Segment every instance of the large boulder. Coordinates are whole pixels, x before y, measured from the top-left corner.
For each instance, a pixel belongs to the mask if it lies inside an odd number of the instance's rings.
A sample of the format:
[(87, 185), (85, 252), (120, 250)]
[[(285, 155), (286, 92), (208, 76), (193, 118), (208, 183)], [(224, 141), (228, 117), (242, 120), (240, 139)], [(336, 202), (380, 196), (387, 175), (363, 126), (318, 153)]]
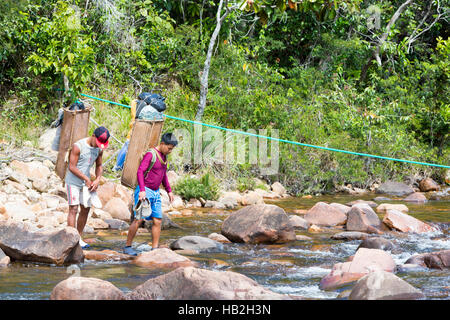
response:
[(417, 219), (402, 212), (395, 210), (388, 210), (383, 219), (383, 223), (392, 229), (403, 232), (421, 233), (428, 232), (433, 232), (437, 230), (435, 228)]
[(79, 244), (80, 236), (75, 228), (69, 227), (40, 232), (31, 232), (25, 224), (7, 221), (8, 222), (0, 222), (0, 247), (11, 259), (16, 260), (39, 262), (61, 265), (67, 263), (81, 263), (84, 259), (83, 252)]
[(381, 222), (376, 213), (372, 210), (370, 206), (366, 205), (354, 205), (348, 213), (347, 217), (346, 228), (349, 231), (357, 231), (366, 232), (372, 229), (370, 227), (376, 228), (380, 228)]
[(349, 214), (347, 213), (351, 210), (351, 206), (343, 205), (345, 204), (335, 203), (331, 203), (330, 206), (331, 206), (345, 214)]
[(133, 200), (133, 193), (131, 190), (124, 186), (120, 184), (115, 184), (115, 190), (114, 197), (117, 197), (121, 199), (127, 204), (131, 203)]
[(126, 296), (128, 300), (268, 300), (272, 300), (291, 299), (287, 296), (276, 293), (269, 290), (260, 285), (255, 281), (241, 274), (229, 271), (213, 271), (190, 267), (179, 268), (169, 273), (151, 279), (136, 288)]
[(209, 238), (198, 236), (185, 236), (178, 239), (170, 244), (170, 248), (173, 250), (193, 250), (201, 252), (207, 250), (222, 250), (223, 246), (222, 244)]
[(408, 195), (414, 192), (413, 188), (403, 183), (399, 182), (387, 181), (379, 186), (376, 191), (376, 193), (382, 194), (386, 194), (399, 196), (403, 196)]
[(49, 128), (40, 136), (39, 141), (39, 148), (47, 152), (54, 152), (51, 147), (56, 133), (57, 128)]
[(117, 197), (112, 197), (103, 208), (103, 210), (107, 212), (115, 219), (119, 219), (125, 221), (129, 221), (130, 219), (131, 214), (128, 206), (122, 199)]
[(376, 249), (359, 248), (355, 254), (352, 260), (347, 262), (335, 264), (330, 273), (321, 279), (319, 287), (323, 290), (332, 290), (355, 281), (361, 278), (372, 271), (383, 270), (389, 272), (394, 272), (396, 264), (390, 254), (382, 250)]
[(440, 187), (433, 179), (429, 178), (425, 178), (419, 182), (419, 187), (420, 191), (424, 192), (435, 191), (439, 191), (440, 189)]
[(60, 282), (53, 288), (50, 298), (52, 300), (124, 300), (125, 296), (122, 291), (109, 282), (102, 279), (71, 276), (67, 279)]
[(288, 216), (283, 209), (275, 205), (265, 205), (254, 205), (243, 208), (234, 212), (227, 217), (222, 224), (221, 233), (232, 242), (259, 243), (282, 243), (295, 240), (295, 233), (289, 222)]
[(425, 298), (423, 293), (395, 275), (389, 272), (383, 271), (375, 271), (377, 272), (372, 272), (358, 280), (351, 292), (349, 296), (349, 300), (412, 300)]
[(107, 182), (103, 184), (98, 186), (97, 190), (97, 194), (102, 203), (103, 208), (114, 196), (115, 192), (115, 184), (112, 182)]
[(139, 266), (148, 268), (175, 269), (180, 267), (193, 266), (196, 264), (189, 259), (169, 249), (165, 248), (159, 248), (151, 251), (142, 253), (133, 260), (134, 263)]
[(317, 202), (312, 208), (308, 210), (304, 218), (307, 221), (311, 224), (323, 226), (331, 226), (342, 225), (346, 223), (347, 219), (347, 215), (341, 211), (328, 204), (324, 202)]
[(409, 258), (404, 264), (414, 264), (429, 268), (437, 269), (441, 269), (441, 270), (450, 268), (450, 250), (443, 250), (434, 252), (415, 255)]

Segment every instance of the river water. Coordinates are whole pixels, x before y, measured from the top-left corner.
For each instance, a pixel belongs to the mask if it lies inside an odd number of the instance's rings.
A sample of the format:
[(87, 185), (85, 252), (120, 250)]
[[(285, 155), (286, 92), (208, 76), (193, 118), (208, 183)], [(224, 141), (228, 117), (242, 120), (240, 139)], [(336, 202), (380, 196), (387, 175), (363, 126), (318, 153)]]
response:
[[(305, 231), (296, 231), (298, 235), (309, 236), (311, 240), (296, 241), (285, 244), (270, 245), (224, 244), (223, 251), (207, 252), (188, 256), (202, 268), (213, 270), (238, 272), (251, 278), (270, 290), (280, 293), (296, 295), (304, 298), (317, 300), (342, 299), (340, 295), (343, 291), (351, 289), (351, 285), (334, 291), (320, 290), (319, 285), (321, 278), (328, 274), (335, 263), (344, 262), (354, 254), (361, 240), (348, 241), (332, 240), (330, 235), (346, 230), (326, 229), (323, 233), (309, 233)], [(0, 268), (0, 300), (42, 300), (49, 299), (52, 290), (56, 284), (74, 274), (86, 277), (94, 277), (109, 281), (123, 291), (128, 292), (149, 279), (164, 274), (170, 270), (151, 270), (126, 262), (102, 262), (86, 260), (84, 263), (68, 267), (28, 262), (12, 262), (8, 268)], [(424, 235), (395, 233), (382, 235), (394, 243), (398, 249), (390, 253), (397, 264), (402, 264), (412, 255), (446, 249), (450, 249), (450, 199), (431, 201), (424, 204), (414, 204), (397, 201), (383, 201), (383, 203), (405, 203), (409, 209), (408, 214), (439, 228), (439, 232)], [(220, 233), (222, 222), (231, 211), (201, 208), (196, 210), (194, 215), (187, 217), (171, 218), (184, 229), (162, 230), (160, 243), (168, 245), (180, 237), (188, 235), (206, 236), (214, 232)], [(422, 291), (428, 299), (450, 299), (450, 270), (421, 269), (410, 272), (397, 272), (396, 275)], [(288, 214), (297, 209), (310, 209), (317, 201), (335, 202), (344, 204), (357, 199), (371, 200), (376, 196), (372, 194), (364, 196), (336, 195), (315, 197), (310, 199), (294, 198), (264, 202), (275, 204), (285, 209)], [(120, 231), (102, 231), (102, 235), (85, 235), (85, 238), (98, 238), (98, 242), (92, 245), (92, 250), (112, 249), (120, 252), (125, 244), (126, 236), (120, 235)], [(134, 241), (134, 246), (137, 250), (144, 251), (150, 250), (151, 234), (138, 234)]]

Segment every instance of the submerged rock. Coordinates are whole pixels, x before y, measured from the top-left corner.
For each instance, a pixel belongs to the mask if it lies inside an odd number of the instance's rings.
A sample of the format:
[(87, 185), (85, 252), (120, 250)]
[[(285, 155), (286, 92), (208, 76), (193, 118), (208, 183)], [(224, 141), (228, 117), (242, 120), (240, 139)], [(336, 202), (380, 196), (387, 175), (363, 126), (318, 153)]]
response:
[(222, 250), (224, 245), (212, 239), (199, 236), (184, 236), (170, 244), (170, 248), (173, 250), (184, 250), (182, 249), (191, 250), (195, 250), (199, 252), (207, 250)]
[(229, 271), (212, 271), (190, 267), (179, 268), (169, 273), (151, 279), (136, 288), (126, 296), (128, 300), (268, 300), (282, 300), (280, 299), (290, 300), (289, 296), (276, 293), (269, 290), (260, 285), (255, 281), (241, 274)]
[(365, 238), (358, 247), (357, 250), (361, 248), (376, 249), (384, 250), (387, 251), (391, 251), (395, 249), (395, 248), (394, 244), (390, 241), (384, 238), (380, 237), (371, 237), (369, 238)]
[(111, 250), (104, 250), (100, 251), (92, 250), (84, 250), (85, 259), (91, 260), (102, 261), (123, 261), (132, 260), (136, 257), (133, 256), (121, 253)]
[(346, 231), (348, 232), (343, 232), (335, 234), (331, 236), (331, 239), (336, 240), (361, 240), (366, 238), (370, 235), (368, 233), (355, 231)]

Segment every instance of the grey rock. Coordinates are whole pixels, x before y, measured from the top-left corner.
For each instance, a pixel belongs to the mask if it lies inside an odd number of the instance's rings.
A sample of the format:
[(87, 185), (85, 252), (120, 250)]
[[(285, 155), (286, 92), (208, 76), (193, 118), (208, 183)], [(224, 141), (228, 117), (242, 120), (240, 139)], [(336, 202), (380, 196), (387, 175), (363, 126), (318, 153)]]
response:
[(399, 182), (387, 181), (379, 186), (379, 187), (376, 191), (376, 193), (381, 194), (386, 194), (399, 196), (403, 196), (408, 195), (414, 192), (413, 188), (403, 183)]
[(184, 236), (170, 244), (170, 248), (173, 250), (195, 250), (200, 252), (207, 250), (222, 250), (223, 248), (222, 244), (209, 238), (198, 236)]
[(30, 231), (24, 223), (12, 222), (9, 221), (4, 223), (0, 223), (0, 247), (11, 259), (25, 261), (41, 262), (61, 265), (67, 263), (81, 263), (84, 259), (84, 255), (79, 244), (79, 235), (76, 229), (71, 227), (53, 229), (52, 231), (46, 232), (36, 232)]
[(136, 288), (126, 296), (127, 300), (268, 300), (292, 300), (289, 296), (276, 293), (269, 290), (260, 285), (255, 281), (241, 274), (229, 271), (213, 271), (192, 267), (180, 267), (173, 271), (151, 279)]
[(129, 224), (122, 220), (118, 219), (104, 219), (105, 222), (108, 223), (110, 228), (116, 230), (126, 230), (129, 228)]
[(349, 296), (349, 300), (409, 300), (422, 299), (426, 296), (419, 290), (410, 285), (410, 284), (389, 272), (383, 271), (374, 271), (359, 279), (353, 288)]
[(384, 238), (380, 237), (368, 237), (370, 238), (365, 238), (358, 247), (357, 250), (360, 248), (377, 249), (379, 249), (387, 251), (391, 251), (395, 249), (395, 248), (394, 244), (390, 241)]

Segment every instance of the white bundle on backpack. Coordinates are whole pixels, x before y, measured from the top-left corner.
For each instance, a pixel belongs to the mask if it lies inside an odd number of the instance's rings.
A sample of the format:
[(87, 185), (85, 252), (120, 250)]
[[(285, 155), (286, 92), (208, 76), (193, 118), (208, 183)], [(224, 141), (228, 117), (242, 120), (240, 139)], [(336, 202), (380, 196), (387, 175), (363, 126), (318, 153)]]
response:
[(149, 105), (147, 105), (143, 107), (138, 116), (138, 119), (149, 120), (162, 120), (163, 118), (163, 113), (156, 110), (153, 106)]

